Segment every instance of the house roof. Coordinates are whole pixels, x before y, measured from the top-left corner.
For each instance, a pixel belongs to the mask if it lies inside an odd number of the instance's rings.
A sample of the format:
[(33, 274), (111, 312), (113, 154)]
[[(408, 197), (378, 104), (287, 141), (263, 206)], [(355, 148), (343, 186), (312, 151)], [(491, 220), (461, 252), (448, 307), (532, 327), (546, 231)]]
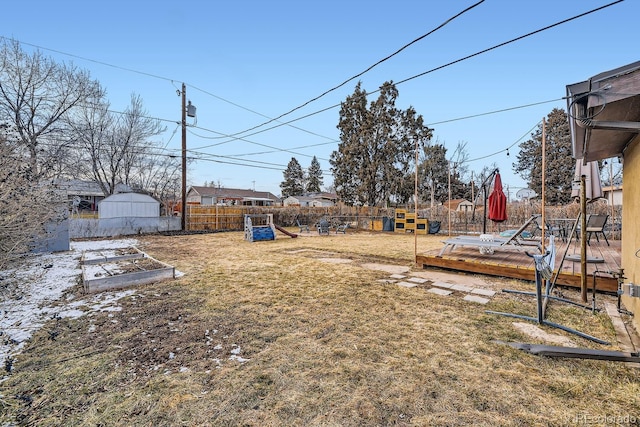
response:
[(337, 194), (333, 193), (322, 192), (318, 193), (311, 193), (306, 196), (308, 196), (314, 199), (322, 199), (337, 200), (338, 198)]
[(606, 192), (609, 191), (622, 191), (623, 189), (623, 188), (622, 184), (618, 185), (613, 184), (615, 185), (612, 186), (608, 185), (609, 186), (604, 186), (603, 184), (602, 190)]
[(473, 204), (467, 200), (465, 199), (453, 199), (443, 203), (443, 206), (448, 208), (451, 209), (457, 209), (459, 205), (463, 204), (464, 205), (468, 205), (472, 206)]
[(218, 187), (197, 186), (193, 186), (189, 189), (201, 196), (207, 196), (228, 199), (247, 200), (279, 201), (278, 197), (269, 192), (265, 192), (243, 189), (238, 189)]
[(625, 66), (601, 73), (585, 81), (566, 86), (568, 111), (569, 112), (572, 143), (573, 157), (587, 161), (599, 160), (621, 155), (625, 149), (640, 133), (640, 61)]
[(318, 199), (316, 197), (304, 196), (290, 196), (287, 198), (298, 200), (296, 201), (303, 202), (311, 202)]
[(320, 193), (309, 193), (302, 195), (297, 195), (289, 196), (297, 199), (300, 200), (308, 201), (322, 199), (330, 200), (334, 201), (338, 199), (338, 195), (334, 193), (330, 193), (322, 192)]

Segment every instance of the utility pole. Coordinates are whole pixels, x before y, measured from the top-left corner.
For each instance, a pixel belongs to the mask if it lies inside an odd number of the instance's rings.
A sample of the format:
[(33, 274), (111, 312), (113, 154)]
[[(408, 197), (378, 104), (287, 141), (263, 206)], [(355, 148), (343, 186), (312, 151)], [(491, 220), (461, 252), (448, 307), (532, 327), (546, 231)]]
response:
[(183, 82), (182, 87), (182, 120), (181, 118), (182, 124), (182, 184), (181, 195), (182, 199), (181, 208), (181, 230), (184, 231), (186, 230), (186, 205), (187, 199), (186, 194), (187, 176), (186, 153), (186, 86)]

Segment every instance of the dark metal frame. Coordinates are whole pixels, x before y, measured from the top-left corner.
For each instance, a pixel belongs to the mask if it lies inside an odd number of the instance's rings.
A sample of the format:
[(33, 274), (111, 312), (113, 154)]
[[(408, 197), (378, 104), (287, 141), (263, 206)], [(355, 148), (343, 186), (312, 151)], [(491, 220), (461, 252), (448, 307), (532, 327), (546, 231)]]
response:
[[(495, 168), (490, 174), (483, 182), (480, 187), (483, 189), (484, 201), (484, 205), (485, 209), (483, 209), (483, 234), (486, 234), (487, 210), (486, 207), (487, 206), (488, 192), (488, 187), (497, 173), (499, 173), (499, 168)], [(476, 203), (474, 199), (473, 205), (472, 220), (475, 220), (475, 211)]]
[[(539, 265), (543, 265), (545, 257), (549, 255), (549, 252), (539, 255), (526, 254), (534, 259), (536, 266), (535, 276), (536, 290), (535, 294), (537, 301), (537, 318), (529, 316), (521, 315), (510, 313), (491, 311), (486, 311), (486, 313), (499, 315), (527, 320), (540, 324), (557, 328), (603, 345), (610, 345), (609, 342), (562, 325), (546, 320), (545, 316), (546, 312), (544, 305), (542, 290), (542, 286), (543, 278), (541, 272), (538, 268)], [(569, 302), (580, 306), (584, 308), (591, 309), (591, 307), (583, 306), (567, 300), (558, 299), (564, 302)], [(521, 293), (533, 295), (532, 293), (505, 290), (505, 292)], [(544, 299), (556, 299), (545, 293)], [(545, 280), (547, 284), (547, 291), (549, 288), (549, 281)]]

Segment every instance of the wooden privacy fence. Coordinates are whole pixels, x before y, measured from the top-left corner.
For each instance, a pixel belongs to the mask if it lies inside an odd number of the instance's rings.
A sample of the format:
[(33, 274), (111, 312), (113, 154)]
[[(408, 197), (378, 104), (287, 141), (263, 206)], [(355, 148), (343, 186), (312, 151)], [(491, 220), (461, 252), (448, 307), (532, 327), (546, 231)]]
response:
[(186, 229), (190, 231), (234, 231), (243, 230), (244, 226), (244, 215), (247, 209), (242, 207), (212, 206), (194, 205), (187, 205)]
[[(257, 215), (272, 214), (274, 224), (285, 227), (296, 227), (298, 222), (313, 228), (322, 218), (326, 219), (334, 226), (347, 223), (350, 228), (377, 231), (390, 231), (387, 226), (395, 220), (395, 208), (377, 208), (338, 206), (324, 207), (276, 206), (272, 207), (187, 205), (186, 227), (187, 231), (242, 231), (244, 227), (244, 214)], [(541, 209), (540, 204), (509, 203), (507, 207), (507, 221), (499, 223), (484, 219), (484, 210), (480, 206), (475, 212), (469, 211), (463, 212), (451, 211), (442, 205), (431, 208), (419, 207), (417, 218), (426, 218), (429, 222), (436, 221), (441, 223), (440, 233), (447, 233), (450, 228), (453, 233), (472, 234), (481, 234), (485, 225), (488, 233), (498, 233), (507, 229), (518, 229), (533, 213), (540, 213)], [(606, 213), (611, 215), (613, 219), (609, 221), (611, 227), (608, 231), (610, 238), (619, 238), (620, 230), (621, 207), (616, 207), (616, 212), (611, 212), (611, 206), (596, 202), (588, 206), (588, 213)], [(564, 206), (547, 206), (545, 210), (548, 218), (575, 218), (579, 210), (578, 204), (572, 203)], [(413, 212), (414, 208), (408, 208), (407, 212)]]
[(382, 220), (384, 217), (393, 218), (394, 213), (393, 209), (370, 208), (338, 206), (326, 207), (262, 207), (240, 206), (219, 206), (187, 205), (186, 227), (187, 231), (240, 231), (244, 229), (244, 215), (257, 215), (272, 214), (274, 224), (281, 226), (296, 226), (298, 222), (312, 227), (324, 218), (330, 221), (332, 225), (348, 223), (352, 228), (367, 229), (381, 229)]

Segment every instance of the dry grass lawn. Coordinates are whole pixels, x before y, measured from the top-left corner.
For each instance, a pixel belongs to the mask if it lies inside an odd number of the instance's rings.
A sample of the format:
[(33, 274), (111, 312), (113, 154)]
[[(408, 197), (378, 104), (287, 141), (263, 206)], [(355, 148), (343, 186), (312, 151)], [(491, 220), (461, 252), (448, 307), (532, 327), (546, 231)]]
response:
[[(537, 357), (493, 341), (497, 340), (545, 343), (514, 328), (515, 319), (485, 313), (485, 309), (535, 315), (535, 301), (528, 297), (497, 292), (486, 306), (463, 300), (463, 293), (441, 296), (428, 292), (429, 284), (408, 288), (385, 282), (391, 272), (365, 268), (365, 262), (403, 266), (428, 278), (429, 271), (414, 267), (414, 237), (408, 234), (349, 232), (345, 235), (288, 238), (279, 233), (277, 241), (248, 243), (241, 233), (140, 237), (140, 249), (186, 274), (177, 280), (139, 287), (137, 293), (121, 300), (122, 311), (92, 313), (74, 320), (54, 319), (35, 335), (18, 359), (9, 378), (0, 385), (0, 425), (53, 426), (467, 426), (553, 426), (591, 424), (640, 424), (640, 369), (616, 362)], [(608, 316), (557, 303), (550, 305), (552, 320), (615, 343), (615, 334)], [(532, 283), (484, 278), (490, 287), (533, 290)], [(580, 347), (611, 349), (553, 328), (543, 327), (546, 332), (567, 337)], [(440, 247), (440, 237), (418, 236), (418, 251)], [(599, 302), (616, 300), (611, 296), (603, 296)], [(71, 291), (81, 293), (80, 285)]]

